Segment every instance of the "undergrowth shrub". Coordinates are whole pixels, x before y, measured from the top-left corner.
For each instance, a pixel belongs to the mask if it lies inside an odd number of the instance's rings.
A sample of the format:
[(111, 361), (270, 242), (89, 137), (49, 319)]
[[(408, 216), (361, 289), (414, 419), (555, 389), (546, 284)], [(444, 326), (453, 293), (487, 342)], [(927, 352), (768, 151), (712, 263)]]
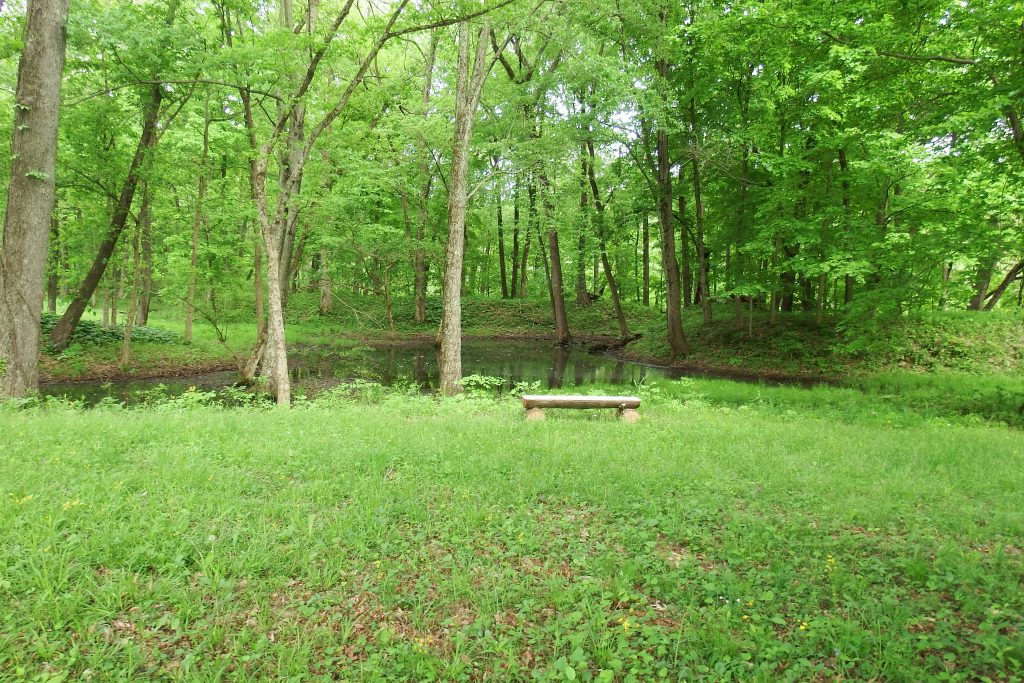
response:
[[(80, 320), (71, 336), (70, 345), (90, 346), (117, 343), (123, 341), (124, 327), (120, 325), (112, 328), (106, 328), (96, 321), (88, 320)], [(131, 335), (133, 342), (166, 344), (172, 344), (181, 342), (181, 336), (171, 331), (145, 326), (135, 326)], [(41, 330), (44, 337), (48, 337), (60, 319), (58, 315), (46, 312), (41, 315)]]

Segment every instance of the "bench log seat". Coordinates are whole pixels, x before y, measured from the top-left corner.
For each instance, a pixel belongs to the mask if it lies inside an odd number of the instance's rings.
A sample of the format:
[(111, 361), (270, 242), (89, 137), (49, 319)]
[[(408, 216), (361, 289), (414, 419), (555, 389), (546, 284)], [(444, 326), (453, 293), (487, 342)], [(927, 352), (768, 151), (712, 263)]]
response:
[(614, 408), (621, 419), (627, 422), (635, 422), (639, 420), (638, 410), (641, 398), (625, 396), (595, 396), (573, 395), (523, 395), (522, 400), (527, 420), (544, 420), (544, 408), (600, 409), (605, 408)]

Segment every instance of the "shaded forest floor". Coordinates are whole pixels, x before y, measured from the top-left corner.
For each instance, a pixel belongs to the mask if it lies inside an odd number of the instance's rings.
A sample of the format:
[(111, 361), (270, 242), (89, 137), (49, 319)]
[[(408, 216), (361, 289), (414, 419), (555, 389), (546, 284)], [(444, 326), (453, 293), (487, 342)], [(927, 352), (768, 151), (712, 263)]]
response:
[(340, 676), (352, 680), (645, 680), (695, 678), (758, 680), (1010, 680), (1023, 675), (1024, 565), (1024, 453), (1018, 433), (1001, 427), (923, 416), (903, 404), (859, 400), (851, 390), (820, 387), (810, 390), (683, 379), (645, 388), (641, 423), (624, 425), (607, 412), (555, 412), (543, 423), (526, 423), (516, 400), (466, 397), (453, 402), (383, 391), (359, 395), (337, 391), (291, 411), (217, 408), (196, 394), (136, 409), (0, 408), (0, 594), (0, 669), (25, 679), (286, 679)]

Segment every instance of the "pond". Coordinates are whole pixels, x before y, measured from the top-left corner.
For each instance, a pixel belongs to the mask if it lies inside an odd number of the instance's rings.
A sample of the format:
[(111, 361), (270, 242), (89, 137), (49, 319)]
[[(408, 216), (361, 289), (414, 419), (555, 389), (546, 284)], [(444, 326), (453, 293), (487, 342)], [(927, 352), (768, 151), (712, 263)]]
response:
[[(476, 375), (503, 378), (507, 389), (518, 383), (538, 383), (539, 388), (548, 389), (596, 384), (619, 384), (631, 387), (648, 379), (679, 376), (678, 372), (624, 361), (604, 355), (592, 354), (581, 348), (561, 348), (544, 341), (468, 341), (463, 344), (463, 376)], [(295, 383), (294, 392), (312, 395), (324, 389), (357, 379), (378, 382), (385, 385), (412, 384), (430, 392), (437, 386), (438, 368), (436, 350), (432, 345), (423, 343), (373, 347), (331, 346), (304, 346), (289, 350), (291, 376)], [(41, 388), (41, 394), (84, 400), (87, 405), (93, 405), (108, 397), (129, 404), (139, 403), (155, 392), (173, 396), (183, 393), (191, 387), (206, 391), (215, 391), (235, 384), (237, 372), (227, 371), (166, 378), (44, 384)]]

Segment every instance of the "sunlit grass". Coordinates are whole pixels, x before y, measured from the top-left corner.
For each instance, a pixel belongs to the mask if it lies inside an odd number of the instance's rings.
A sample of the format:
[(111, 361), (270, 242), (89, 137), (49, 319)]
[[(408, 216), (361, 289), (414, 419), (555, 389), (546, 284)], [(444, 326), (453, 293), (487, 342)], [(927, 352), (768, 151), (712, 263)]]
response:
[[(455, 401), (374, 393), (375, 405), (339, 400), (288, 411), (188, 409), (186, 399), (144, 410), (0, 409), (0, 670), (26, 677), (65, 674), (71, 679), (271, 679), (338, 676), (351, 680), (584, 680), (877, 678), (908, 680), (1007, 678), (1023, 674), (1021, 637), (1024, 530), (1024, 441), (1006, 427), (957, 425), (911, 415), (895, 422), (788, 401), (724, 400), (725, 387), (685, 383), (645, 391), (642, 423), (622, 425), (610, 413), (552, 412), (544, 423), (525, 423), (515, 399)], [(843, 394), (821, 388), (819, 398), (839, 404)]]

